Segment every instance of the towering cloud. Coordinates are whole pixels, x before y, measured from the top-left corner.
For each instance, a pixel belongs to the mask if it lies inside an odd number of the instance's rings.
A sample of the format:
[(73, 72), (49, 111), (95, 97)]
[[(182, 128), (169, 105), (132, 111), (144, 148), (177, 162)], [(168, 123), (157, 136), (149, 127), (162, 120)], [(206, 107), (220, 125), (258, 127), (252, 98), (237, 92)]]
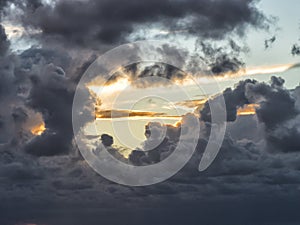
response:
[(201, 120), (205, 121), (206, 122), (211, 122), (211, 118), (210, 105), (209, 107), (210, 102), (213, 103), (212, 101), (218, 101), (218, 98), (223, 97), (224, 97), (225, 103), (226, 105), (227, 121), (235, 121), (237, 116), (237, 112), (238, 108), (242, 107), (247, 104), (251, 103), (247, 97), (246, 96), (245, 92), (248, 85), (249, 84), (257, 83), (257, 81), (248, 79), (244, 81), (240, 81), (234, 89), (228, 88), (220, 95), (217, 96), (211, 100), (207, 101), (204, 106), (204, 107), (200, 112), (201, 116)]
[[(298, 139), (299, 135), (299, 108), (296, 103), (299, 101), (299, 97), (298, 88), (293, 92), (284, 88), (284, 81), (282, 78), (272, 76), (270, 84), (253, 80), (249, 80), (241, 81), (233, 90), (229, 88), (224, 91), (223, 94), (226, 104), (227, 116), (227, 121), (235, 121), (237, 116), (237, 109), (247, 104), (257, 104), (256, 113), (259, 122), (263, 123), (265, 127), (266, 140), (269, 145), (271, 151), (290, 152), (299, 151), (300, 147)], [(206, 122), (210, 122), (211, 120), (209, 101), (204, 106), (200, 113), (201, 119)], [(221, 96), (217, 96), (210, 101), (216, 101)]]

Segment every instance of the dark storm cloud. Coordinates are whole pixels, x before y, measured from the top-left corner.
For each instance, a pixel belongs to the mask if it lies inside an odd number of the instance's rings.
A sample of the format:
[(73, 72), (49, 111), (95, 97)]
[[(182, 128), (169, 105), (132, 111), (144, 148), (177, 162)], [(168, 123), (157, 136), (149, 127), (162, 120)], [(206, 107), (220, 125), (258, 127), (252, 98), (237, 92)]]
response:
[[(213, 1), (202, 0), (200, 1), (191, 0), (183, 1), (174, 0), (158, 1), (145, 1), (141, 2), (136, 0), (128, 2), (125, 4), (121, 3), (117, 0), (111, 1), (96, 1), (92, 0), (84, 1), (69, 1), (61, 0), (52, 5), (43, 5), (36, 1), (36, 3), (29, 1), (25, 4), (30, 10), (26, 9), (22, 6), (24, 13), (22, 17), (23, 25), (28, 28), (35, 28), (43, 32), (32, 35), (46, 46), (50, 44), (52, 40), (58, 45), (63, 43), (64, 47), (71, 44), (77, 48), (80, 46), (96, 48), (102, 47), (107, 44), (113, 45), (127, 41), (129, 36), (140, 29), (146, 29), (152, 26), (164, 30), (176, 30), (185, 35), (203, 40), (227, 40), (229, 35), (236, 34), (243, 36), (245, 31), (249, 26), (266, 29), (273, 22), (268, 18), (255, 6), (256, 2), (251, 0), (243, 1), (232, 0), (228, 1), (223, 0)], [(230, 72), (235, 72), (244, 66), (244, 62), (240, 59), (239, 54), (243, 49), (230, 39), (227, 45), (229, 49), (221, 49), (215, 46), (210, 46), (212, 51), (201, 56), (194, 54), (191, 58), (188, 67), (191, 72), (198, 72), (201, 65), (198, 65), (199, 58), (210, 64), (212, 74), (218, 75)], [(179, 65), (182, 65), (189, 57), (188, 53), (182, 51), (182, 55), (174, 54), (178, 59)], [(161, 51), (175, 51), (171, 48), (165, 48)]]
[(155, 62), (151, 63), (147, 62), (143, 62), (139, 63), (136, 63), (128, 65), (121, 69), (121, 71), (118, 71), (108, 78), (107, 82), (104, 84), (108, 85), (112, 84), (116, 82), (120, 79), (124, 79), (124, 78), (128, 79), (131, 85), (140, 88), (159, 86), (164, 86), (173, 85), (175, 81), (181, 82), (187, 77), (187, 73), (171, 65), (163, 63)]
[[(74, 92), (76, 84), (76, 80), (80, 78), (86, 67), (95, 58), (91, 58), (86, 53), (87, 59), (72, 53), (71, 54), (60, 48), (55, 47), (49, 48), (45, 47), (41, 48), (33, 47), (24, 51), (18, 55), (9, 51), (10, 44), (1, 25), (0, 36), (1, 64), (0, 71), (1, 75), (0, 80), (0, 95), (1, 103), (8, 107), (4, 107), (0, 110), (1, 126), (0, 143), (6, 143), (10, 142), (16, 148), (24, 150), (28, 153), (38, 156), (50, 156), (58, 154), (68, 154), (72, 148), (73, 133), (71, 119), (71, 112)], [(40, 136), (33, 137), (30, 131), (30, 127), (25, 127), (26, 122), (31, 119), (31, 112), (41, 113), (47, 130)], [(34, 5), (34, 1), (30, 2), (28, 0), (27, 5), (22, 5), (22, 7)]]
[[(265, 149), (263, 135), (258, 139), (250, 134), (238, 138), (232, 131), (231, 136), (227, 135), (220, 152), (213, 164), (206, 171), (199, 173), (197, 168), (208, 139), (207, 130), (203, 127), (201, 136), (193, 159), (175, 176), (168, 181), (160, 184), (140, 188), (126, 187), (111, 183), (95, 173), (84, 162), (71, 155), (47, 157), (42, 157), (38, 159), (39, 164), (34, 167), (37, 171), (43, 170), (43, 174), (28, 176), (29, 181), (22, 186), (14, 185), (12, 192), (2, 191), (7, 195), (1, 197), (2, 201), (0, 215), (0, 221), (12, 221), (17, 218), (24, 222), (30, 214), (35, 219), (30, 222), (52, 224), (76, 224), (80, 225), (89, 220), (89, 224), (97, 224), (101, 221), (111, 224), (120, 224), (120, 219), (115, 217), (120, 213), (123, 222), (126, 217), (133, 224), (152, 224), (151, 222), (165, 221), (166, 224), (181, 224), (187, 221), (191, 224), (205, 223), (218, 225), (251, 223), (260, 224), (264, 221), (273, 224), (281, 220), (283, 225), (287, 222), (282, 217), (289, 218), (297, 224), (299, 217), (294, 207), (299, 206), (294, 197), (299, 195), (300, 173), (299, 168), (300, 156), (293, 153), (274, 154)], [(174, 144), (180, 128), (168, 127), (168, 141), (163, 143), (153, 152), (147, 155), (136, 152), (131, 155), (132, 164), (145, 165), (161, 161)], [(233, 121), (236, 130), (240, 132), (245, 130), (245, 126), (253, 131), (265, 128), (261, 126), (252, 128), (244, 124), (262, 123), (254, 117), (249, 117), (249, 121)], [(243, 99), (246, 85), (258, 85), (262, 83), (247, 80), (235, 86), (239, 91), (230, 90), (237, 95), (236, 99)], [(272, 89), (283, 89), (283, 80), (273, 78), (273, 82), (265, 85)], [(10, 163), (16, 160), (7, 155), (1, 154), (3, 161)], [(18, 184), (18, 175), (12, 174), (10, 180)], [(1, 190), (5, 190), (11, 183), (6, 181)], [(296, 100), (300, 90), (296, 90), (292, 93)], [(178, 215), (189, 215), (185, 217), (174, 215), (174, 211), (178, 210)], [(274, 210), (280, 212), (280, 216), (273, 216)], [(150, 219), (154, 215), (158, 215), (159, 219)], [(208, 209), (214, 212), (207, 216)], [(18, 166), (11, 165), (17, 172)], [(23, 201), (9, 201), (19, 198)], [(242, 215), (236, 217), (237, 212)], [(282, 121), (278, 124), (282, 127)], [(236, 100), (237, 104), (242, 101)]]
[[(71, 147), (71, 142), (73, 138), (71, 117), (71, 113), (73, 98), (73, 90), (67, 77), (66, 77), (63, 69), (53, 64), (48, 64), (49, 56), (52, 56), (52, 54), (37, 55), (40, 51), (32, 50), (27, 50), (34, 52), (24, 54), (23, 57), (27, 58), (23, 61), (32, 63), (36, 58), (41, 60), (32, 65), (30, 78), (32, 85), (27, 101), (27, 105), (34, 110), (43, 114), (43, 117), (47, 131), (40, 136), (36, 137), (27, 144), (25, 148), (27, 152), (37, 156), (46, 155), (53, 155), (65, 153), (68, 153)], [(56, 60), (62, 59), (61, 62), (65, 58), (63, 57), (56, 57)]]
[[(211, 50), (203, 55), (193, 54), (192, 58), (187, 52), (181, 51), (182, 54), (173, 54), (177, 59), (178, 65), (183, 65), (187, 60), (189, 71), (194, 72), (199, 72), (199, 59), (203, 60), (210, 65), (210, 72), (215, 75), (219, 75), (230, 72), (235, 72), (244, 67), (244, 63), (240, 58), (240, 52), (245, 51), (232, 40), (227, 38), (234, 34), (244, 36), (245, 30), (251, 26), (257, 28), (268, 29), (268, 26), (273, 22), (268, 18), (255, 6), (256, 2), (251, 0), (243, 1), (230, 0), (230, 1), (221, 0), (215, 1), (205, 0), (197, 1), (193, 0), (179, 1), (178, 0), (154, 1), (149, 0), (141, 2), (137, 0), (127, 2), (124, 4), (118, 0), (108, 1), (97, 1), (93, 0), (83, 1), (68, 1), (63, 0), (55, 2), (55, 6), (37, 4), (29, 10), (26, 9), (22, 19), (23, 25), (28, 28), (35, 28), (43, 32), (34, 35), (43, 45), (48, 45), (54, 41), (55, 45), (62, 43), (66, 46), (72, 46), (77, 48), (84, 47), (100, 49), (107, 45), (113, 45), (126, 42), (131, 34), (150, 27), (153, 27), (164, 30), (177, 30), (179, 34), (204, 40), (228, 40), (227, 49), (220, 48), (215, 46), (210, 46)], [(169, 46), (164, 46), (163, 52), (174, 52), (174, 48), (166, 48)], [(210, 47), (202, 45), (202, 51)]]
[(245, 64), (238, 59), (234, 57), (235, 58), (228, 58), (228, 56), (227, 55), (223, 55), (218, 57), (217, 57), (214, 63), (211, 64), (211, 72), (214, 74), (220, 74), (230, 72), (237, 72)]
[(163, 29), (180, 30), (193, 35), (205, 37), (220, 38), (231, 32), (235, 32), (242, 35), (248, 25), (258, 27), (268, 27), (268, 19), (254, 6), (255, 2), (251, 0), (242, 1), (228, 0), (209, 1), (205, 0), (198, 1), (194, 0), (179, 1), (164, 0), (166, 1), (152, 0), (142, 1), (136, 0), (125, 2), (117, 0), (110, 1), (106, 0), (102, 1), (91, 0), (85, 1), (68, 1), (62, 0), (57, 2), (54, 8), (46, 5), (39, 7), (32, 15), (28, 14), (23, 21), (25, 25), (41, 29), (44, 35), (61, 38), (65, 38), (67, 41), (82, 45), (87, 45), (96, 41), (108, 43), (117, 43), (124, 40), (131, 33), (135, 30), (135, 26), (139, 25), (146, 26), (151, 24), (155, 24)]
[[(142, 78), (140, 82), (143, 82), (143, 78), (156, 77), (163, 78), (162, 82), (172, 82), (172, 80), (183, 80), (186, 76), (186, 74), (182, 71), (175, 67), (167, 64), (157, 63), (156, 64), (142, 68), (139, 74), (135, 74), (137, 75), (136, 79)], [(140, 84), (138, 81), (136, 85), (140, 86), (139, 85), (143, 86), (143, 83)], [(159, 83), (162, 81), (159, 79), (156, 81)], [(155, 86), (155, 80), (153, 80), (154, 84)], [(144, 85), (147, 86), (147, 84)]]
[(46, 65), (51, 63), (58, 66), (59, 67), (68, 68), (70, 65), (71, 58), (67, 53), (62, 51), (59, 49), (41, 48), (37, 48), (33, 47), (24, 51), (20, 54), (22, 65), (25, 69), (32, 70), (35, 66), (43, 63)]
[(0, 23), (0, 55), (4, 55), (7, 51), (9, 46), (9, 42), (6, 35), (5, 31), (2, 25)]
[[(71, 119), (71, 111), (76, 78), (82, 74), (76, 74), (82, 71), (70, 61), (74, 58), (58, 49), (47, 49), (31, 48), (18, 55), (10, 52), (9, 45), (5, 32), (1, 28), (1, 55), (0, 59), (1, 63), (0, 70), (1, 75), (0, 80), (0, 99), (3, 106), (0, 110), (1, 126), (0, 143), (10, 143), (16, 148), (20, 148), (31, 154), (39, 156), (46, 155), (65, 154), (69, 152), (72, 146), (73, 135)], [(32, 112), (41, 113), (47, 130), (40, 136), (32, 137), (30, 127), (25, 126), (26, 122), (31, 119)]]
[(40, 0), (25, 0), (21, 1), (15, 0), (1, 0), (0, 3), (0, 22), (1, 20), (1, 16), (4, 14), (6, 14), (5, 10), (2, 10), (8, 7), (13, 4), (18, 7), (19, 7), (24, 11), (31, 13), (36, 9), (41, 6), (42, 6), (42, 4)]
[(10, 4), (8, 3), (11, 3), (15, 1), (13, 0), (4, 0), (0, 1), (0, 15), (1, 17), (3, 12), (1, 11)]
[(102, 144), (106, 147), (110, 147), (113, 143), (113, 137), (109, 135), (105, 134), (102, 134), (101, 137)]
[[(284, 110), (279, 110), (287, 120), (283, 122), (284, 121), (279, 121), (276, 127), (267, 131), (267, 140), (270, 145), (269, 147), (271, 151), (280, 152), (300, 152), (300, 143), (299, 139), (300, 135), (299, 127), (300, 127), (299, 121), (300, 115), (300, 109), (298, 104), (300, 100), (299, 90), (299, 86), (292, 92), (290, 98), (294, 101), (294, 105), (289, 107), (290, 113), (288, 113)], [(284, 106), (287, 107), (289, 106)]]
[[(236, 120), (234, 122), (230, 123), (227, 124), (227, 129), (231, 136), (236, 140), (241, 140), (245, 139), (252, 140), (256, 142), (258, 142), (262, 140), (262, 138), (265, 134), (264, 129), (264, 125), (258, 121), (257, 116), (255, 115), (249, 115), (245, 116), (238, 116)], [(248, 129), (243, 129), (243, 132), (241, 132), (241, 127), (244, 127)]]
[[(202, 112), (201, 131), (196, 154), (186, 167), (170, 180), (160, 184), (147, 187), (137, 188), (127, 187), (111, 183), (95, 173), (79, 155), (72, 143), (71, 108), (75, 85), (89, 64), (94, 60), (94, 56), (80, 54), (76, 57), (62, 48), (52, 49), (44, 40), (42, 49), (32, 48), (20, 55), (14, 54), (8, 51), (9, 44), (3, 29), (0, 33), (1, 58), (0, 73), (0, 97), (1, 101), (0, 116), (0, 136), (6, 133), (13, 134), (15, 141), (0, 142), (0, 223), (11, 225), (21, 223), (69, 225), (98, 224), (122, 224), (126, 223), (143, 225), (162, 224), (197, 224), (201, 223), (218, 225), (235, 224), (299, 224), (299, 187), (300, 183), (299, 128), (300, 91), (299, 87), (292, 91), (286, 90), (282, 79), (273, 77), (270, 84), (249, 80), (240, 82), (235, 88), (224, 90), (230, 124), (228, 132), (220, 152), (212, 166), (202, 173), (197, 172), (198, 166), (207, 142), (211, 124), (207, 104)], [(25, 15), (24, 22), (42, 29), (44, 36), (39, 38), (57, 37), (87, 46), (90, 40), (105, 42), (119, 42), (133, 30), (133, 25), (140, 25), (157, 22), (166, 27), (170, 25), (174, 29), (186, 29), (188, 33), (208, 37), (219, 38), (236, 28), (237, 33), (243, 33), (246, 24), (259, 25), (264, 18), (249, 1), (177, 1), (172, 4), (168, 1), (149, 1), (138, 1), (89, 1), (85, 3), (74, 1), (62, 1), (53, 9), (38, 4), (32, 8), (39, 8), (31, 16)], [(161, 161), (171, 153), (178, 140), (180, 127), (167, 126), (167, 136), (159, 146), (148, 154), (140, 151), (133, 152), (130, 158), (131, 164), (146, 165)], [(42, 114), (47, 130), (40, 136), (26, 138), (21, 125), (30, 118), (29, 109)], [(213, 55), (211, 66), (217, 74), (235, 70), (242, 65), (235, 54), (225, 56), (219, 53)], [(236, 118), (237, 108), (249, 103), (256, 103), (260, 105), (256, 116)], [(164, 128), (156, 125), (144, 131), (148, 136)], [(190, 21), (181, 25), (171, 20), (186, 18), (187, 14), (192, 16)], [(174, 73), (170, 67), (163, 75), (170, 79)], [(149, 68), (143, 73), (151, 76), (154, 72)], [(240, 52), (239, 47), (232, 44), (233, 52)], [(110, 149), (117, 157), (121, 157), (117, 149)], [(110, 145), (112, 140), (108, 137), (103, 144)], [(281, 154), (269, 151), (271, 147)], [(178, 55), (178, 62), (185, 58)], [(134, 67), (130, 71), (136, 71)], [(182, 132), (194, 132), (190, 130)]]
[[(235, 121), (236, 119), (237, 109), (244, 106), (246, 104), (255, 103), (260, 104), (256, 111), (257, 115), (261, 122), (265, 124), (268, 129), (271, 129), (275, 127), (279, 124), (288, 120), (294, 117), (298, 114), (295, 104), (295, 100), (290, 91), (283, 87), (284, 81), (281, 77), (271, 77), (271, 84), (263, 83), (258, 82), (254, 80), (250, 80), (240, 81), (234, 89), (228, 88), (224, 91), (222, 95), (224, 98), (226, 105), (227, 121)], [(204, 107), (201, 111), (201, 117), (203, 121), (210, 121), (210, 115), (209, 102), (207, 102)], [(214, 99), (210, 100), (214, 102)], [(215, 97), (219, 98), (220, 96)]]
[[(263, 124), (265, 128), (265, 138), (271, 151), (288, 152), (300, 151), (300, 143), (297, 137), (299, 137), (299, 122), (297, 122), (299, 117), (299, 109), (296, 104), (299, 98), (298, 91), (297, 93), (298, 88), (293, 92), (284, 88), (284, 80), (279, 77), (272, 77), (270, 84), (253, 80), (240, 81), (234, 89), (229, 88), (224, 91), (222, 97), (223, 95), (226, 105), (227, 121), (235, 121), (237, 117), (237, 109), (247, 104), (255, 103), (259, 105), (256, 110), (256, 114), (259, 122)], [(209, 104), (208, 100), (200, 112), (201, 120), (207, 122), (211, 122), (211, 117)], [(219, 95), (209, 101), (211, 102), (219, 99), (222, 95)]]
[(272, 77), (270, 85), (265, 83), (248, 84), (247, 88), (246, 93), (248, 100), (255, 103), (259, 103), (260, 107), (256, 111), (257, 115), (261, 122), (265, 124), (267, 129), (272, 129), (284, 122), (295, 117), (299, 112), (296, 108), (295, 104), (295, 100), (290, 91), (283, 87), (284, 81), (282, 78)]
[(203, 108), (200, 112), (201, 117), (201, 121), (202, 120), (206, 122), (211, 122), (211, 118), (210, 105), (209, 107), (210, 102), (213, 103), (212, 101), (218, 101), (218, 98), (224, 97), (226, 108), (227, 117), (227, 121), (235, 121), (237, 116), (237, 111), (239, 107), (243, 107), (246, 104), (250, 104), (249, 100), (248, 99), (245, 94), (247, 84), (255, 83), (258, 81), (247, 79), (249, 80), (241, 81), (239, 82), (234, 89), (228, 88), (224, 91), (222, 95), (217, 96), (211, 100), (206, 102)]
[(15, 67), (18, 63), (17, 58), (9, 53), (10, 44), (8, 40), (5, 32), (2, 26), (0, 24), (0, 100), (1, 104), (0, 113), (0, 143), (6, 143), (12, 141), (16, 136), (18, 132), (19, 124), (20, 120), (17, 118), (17, 114), (14, 115), (16, 109), (19, 105), (22, 106), (22, 99), (18, 95), (18, 87), (16, 84), (22, 80), (21, 76), (17, 76), (15, 73)]

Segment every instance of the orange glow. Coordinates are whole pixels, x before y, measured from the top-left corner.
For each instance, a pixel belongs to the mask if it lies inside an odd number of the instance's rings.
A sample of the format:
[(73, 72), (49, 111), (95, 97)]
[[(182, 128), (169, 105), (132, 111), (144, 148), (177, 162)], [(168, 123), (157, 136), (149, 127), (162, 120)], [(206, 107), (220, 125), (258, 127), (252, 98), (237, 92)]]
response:
[(150, 112), (125, 110), (97, 110), (97, 107), (96, 110), (96, 118), (114, 118), (133, 117), (156, 117), (165, 116), (165, 113)]
[(237, 115), (239, 116), (254, 115), (256, 114), (256, 109), (260, 106), (257, 104), (247, 104), (249, 105), (245, 105), (245, 106), (238, 109), (237, 111)]
[(195, 108), (201, 106), (203, 106), (207, 101), (207, 99), (198, 99), (194, 100), (188, 100), (180, 102), (175, 103), (180, 106), (184, 106), (190, 108)]
[(249, 76), (261, 74), (268, 74), (281, 73), (300, 66), (300, 64), (284, 64), (280, 65), (277, 65), (265, 66), (249, 68), (241, 69), (240, 70), (236, 72), (232, 72), (226, 73), (221, 76), (218, 77), (218, 79), (221, 79), (235, 77)]
[(45, 123), (43, 122), (31, 128), (31, 133), (36, 136), (38, 136), (42, 134), (46, 129), (45, 127)]
[(246, 69), (246, 73), (247, 75), (264, 74), (281, 73), (286, 71), (294, 67), (296, 65), (294, 64), (286, 64), (284, 65), (279, 65), (269, 66), (261, 67)]
[(176, 122), (171, 126), (176, 127), (177, 127), (177, 128), (181, 126), (181, 120)]
[(113, 83), (104, 86), (100, 86), (96, 84), (92, 84), (88, 85), (89, 90), (93, 92), (93, 93), (97, 95), (102, 94), (109, 94), (120, 91), (124, 90), (124, 89), (130, 85), (128, 79), (122, 78), (117, 81)]
[(96, 118), (96, 120), (102, 120), (100, 121), (111, 120), (117, 121), (132, 120), (136, 120), (134, 121), (141, 120), (171, 120), (180, 121), (182, 117), (183, 116), (129, 116), (127, 117), (121, 117), (107, 118), (99, 117), (101, 118)]

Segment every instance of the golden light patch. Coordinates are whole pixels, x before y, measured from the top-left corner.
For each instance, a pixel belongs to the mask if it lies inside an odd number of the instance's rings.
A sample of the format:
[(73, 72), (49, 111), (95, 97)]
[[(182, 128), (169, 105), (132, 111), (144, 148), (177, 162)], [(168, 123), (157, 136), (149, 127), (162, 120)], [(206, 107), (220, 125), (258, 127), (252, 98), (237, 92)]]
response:
[(131, 117), (156, 117), (165, 116), (165, 113), (149, 112), (139, 111), (121, 110), (97, 110), (97, 107), (96, 110), (96, 119), (110, 118), (114, 118)]
[(88, 86), (89, 90), (93, 92), (93, 93), (97, 95), (100, 94), (104, 95), (105, 94), (109, 94), (120, 91), (124, 90), (124, 89), (130, 85), (130, 82), (127, 80), (129, 79), (121, 78), (116, 82), (108, 84), (103, 86), (95, 84), (89, 84)]
[(42, 114), (39, 112), (37, 112), (30, 110), (27, 111), (28, 117), (28, 118), (25, 124), (23, 125), (23, 129), (30, 132), (31, 133), (36, 136), (38, 136), (42, 134), (46, 129)]
[(260, 106), (257, 104), (247, 104), (249, 105), (245, 105), (245, 106), (238, 109), (237, 111), (237, 115), (239, 116), (254, 115), (256, 114), (256, 109)]
[(42, 135), (45, 130), (46, 130), (45, 125), (45, 123), (43, 122), (39, 124), (38, 124), (35, 126), (31, 128), (31, 133), (36, 136)]
[(177, 102), (176, 105), (182, 106), (190, 108), (195, 108), (201, 106), (203, 106), (207, 101), (207, 99), (199, 99), (195, 100), (188, 100), (180, 102)]

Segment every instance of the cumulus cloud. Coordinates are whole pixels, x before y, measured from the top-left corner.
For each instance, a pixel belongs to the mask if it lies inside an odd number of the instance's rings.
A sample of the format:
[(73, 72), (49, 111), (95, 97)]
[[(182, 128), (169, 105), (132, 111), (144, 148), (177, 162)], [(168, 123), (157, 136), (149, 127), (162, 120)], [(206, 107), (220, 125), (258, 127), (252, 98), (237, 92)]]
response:
[(265, 124), (267, 128), (273, 128), (277, 126), (277, 125), (290, 119), (297, 115), (298, 111), (295, 107), (295, 100), (290, 91), (285, 89), (283, 86), (284, 80), (280, 78), (272, 77), (271, 85), (263, 83), (253, 84), (247, 86), (247, 96), (250, 100), (260, 104), (260, 106), (257, 110), (257, 114), (259, 119)]
[[(263, 124), (265, 128), (265, 137), (270, 148), (276, 151), (284, 152), (295, 151), (299, 151), (299, 143), (296, 138), (299, 134), (299, 123), (297, 122), (299, 117), (299, 109), (296, 103), (298, 98), (298, 86), (293, 93), (293, 91), (287, 90), (284, 86), (284, 80), (279, 77), (272, 77), (270, 84), (253, 80), (240, 81), (238, 85), (233, 90), (230, 88), (225, 90), (223, 93), (226, 105), (227, 117), (227, 121), (235, 121), (237, 117), (237, 109), (247, 104), (253, 103), (259, 105), (256, 109), (256, 115), (259, 122)], [(203, 121), (210, 122), (211, 118), (210, 110), (208, 101), (200, 112), (201, 118)], [(210, 101), (218, 100), (217, 99), (222, 96), (217, 96)]]
[[(25, 51), (18, 55), (9, 51), (9, 42), (6, 37), (4, 30), (2, 28), (1, 41), (1, 73), (0, 96), (2, 107), (0, 111), (1, 125), (1, 133), (0, 137), (1, 143), (10, 143), (22, 148), (29, 153), (40, 156), (43, 155), (51, 155), (68, 153), (72, 146), (72, 141), (73, 137), (71, 119), (71, 111), (76, 78), (77, 66), (72, 65), (71, 61), (72, 57), (68, 54), (53, 50), (47, 49), (32, 48)], [(32, 112), (41, 113), (46, 127), (46, 132), (40, 136), (33, 138), (29, 128), (26, 124), (34, 113)], [(65, 71), (70, 72), (72, 69), (74, 76), (66, 75)]]
[(219, 101), (219, 98), (223, 97), (225, 101), (227, 118), (227, 121), (235, 121), (237, 116), (237, 112), (238, 108), (251, 103), (248, 98), (247, 98), (245, 93), (247, 85), (252, 83), (256, 83), (258, 81), (248, 79), (244, 81), (240, 81), (233, 90), (231, 88), (227, 88), (222, 94), (217, 96), (211, 100), (207, 101), (204, 105), (203, 109), (200, 110), (201, 120), (202, 120), (206, 122), (211, 122), (211, 118), (210, 103), (213, 104), (213, 101)]

